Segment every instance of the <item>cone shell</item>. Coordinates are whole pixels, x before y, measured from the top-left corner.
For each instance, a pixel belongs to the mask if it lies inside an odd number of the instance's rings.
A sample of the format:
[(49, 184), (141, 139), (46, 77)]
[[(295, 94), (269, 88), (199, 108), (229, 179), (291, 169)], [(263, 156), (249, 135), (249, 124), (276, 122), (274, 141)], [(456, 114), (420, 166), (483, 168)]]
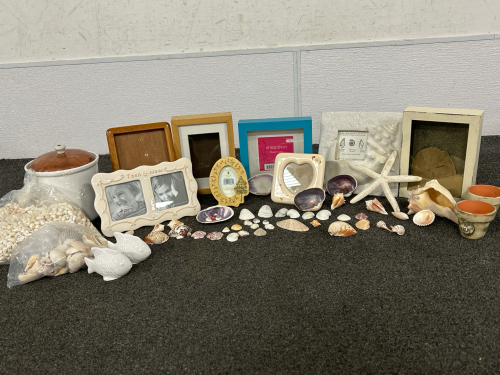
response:
[(369, 220), (365, 219), (361, 219), (363, 220), (360, 220), (354, 225), (358, 228), (364, 230), (366, 230), (370, 228), (370, 224)]
[(345, 237), (350, 236), (356, 234), (356, 231), (352, 226), (345, 222), (339, 221), (335, 221), (329, 226), (328, 231), (332, 236), (338, 236)]
[(344, 194), (342, 193), (337, 193), (335, 194), (334, 194), (331, 207), (331, 210), (333, 210), (343, 205), (345, 202)]
[(413, 221), (416, 225), (421, 226), (427, 226), (433, 223), (435, 219), (435, 215), (432, 211), (428, 210), (423, 210), (416, 213), (413, 218)]
[(276, 223), (278, 226), (284, 229), (292, 231), (303, 232), (310, 230), (307, 226), (297, 220), (293, 219), (286, 219), (288, 220), (283, 220)]
[(375, 198), (376, 199), (366, 201), (366, 206), (368, 210), (380, 213), (386, 215), (388, 215), (387, 211), (386, 211), (381, 203)]

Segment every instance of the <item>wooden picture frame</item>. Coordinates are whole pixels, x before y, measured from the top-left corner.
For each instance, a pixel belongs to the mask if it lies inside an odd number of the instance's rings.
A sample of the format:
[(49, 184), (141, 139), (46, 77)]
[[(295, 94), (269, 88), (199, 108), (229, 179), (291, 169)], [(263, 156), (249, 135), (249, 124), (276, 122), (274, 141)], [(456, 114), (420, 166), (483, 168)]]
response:
[(120, 170), (110, 173), (98, 173), (93, 176), (91, 183), (96, 195), (94, 207), (101, 218), (101, 232), (107, 236), (112, 236), (114, 232), (130, 231), (143, 226), (153, 226), (166, 220), (179, 219), (185, 216), (195, 216), (200, 210), (200, 204), (197, 198), (197, 184), (192, 174), (190, 159), (182, 158), (173, 162), (164, 162), (154, 166), (143, 166), (130, 170)]
[[(307, 154), (284, 153), (276, 155), (271, 194), (272, 201), (285, 204), (294, 204), (294, 198), (297, 193), (303, 190), (314, 187), (319, 188), (323, 188), (325, 165), (325, 160), (324, 156), (317, 154)], [(291, 184), (287, 181), (294, 180), (299, 181), (301, 172), (304, 166), (310, 166), (312, 169), (312, 173), (307, 172), (304, 177), (305, 184), (296, 190), (292, 190)], [(287, 168), (290, 164), (296, 171), (295, 173)], [(308, 185), (306, 180), (310, 180)]]
[(217, 161), (214, 165), (210, 174), (210, 188), (213, 195), (220, 205), (237, 207), (244, 202), (244, 197), (249, 194), (249, 187), (246, 173), (244, 168), (240, 161), (233, 157), (226, 157)]
[(130, 170), (143, 165), (155, 165), (165, 161), (172, 162), (176, 160), (170, 126), (168, 122), (152, 123), (110, 128), (106, 133), (112, 168), (113, 172), (120, 169)]
[(230, 111), (221, 113), (201, 114), (196, 115), (174, 116), (171, 119), (173, 141), (176, 158), (184, 157), (190, 159), (193, 164), (193, 174), (197, 181), (198, 185), (198, 193), (203, 194), (211, 194), (209, 178), (212, 167), (220, 158), (227, 157), (235, 157), (232, 115)]
[[(437, 179), (440, 184), (447, 188), (455, 199), (467, 199), (467, 189), (475, 184), (480, 145), (484, 110), (434, 108), (424, 107), (407, 107), (403, 115), (403, 140), (401, 156), (400, 171), (402, 175), (413, 174), (424, 178), (420, 183), (400, 183), (399, 191), (401, 197), (408, 197), (411, 190), (423, 185), (430, 179)], [(418, 154), (421, 152), (418, 161), (418, 169), (415, 163)], [(425, 160), (424, 168), (422, 168), (423, 162), (420, 160)], [(425, 152), (433, 150), (433, 154)], [(441, 155), (433, 158), (432, 155)], [(435, 150), (436, 148), (442, 153)]]
[(312, 117), (309, 116), (299, 117), (239, 120), (238, 125), (238, 129), (240, 149), (240, 159), (249, 177), (259, 174), (268, 173), (272, 173), (274, 166), (274, 161), (277, 154), (282, 153), (312, 153)]

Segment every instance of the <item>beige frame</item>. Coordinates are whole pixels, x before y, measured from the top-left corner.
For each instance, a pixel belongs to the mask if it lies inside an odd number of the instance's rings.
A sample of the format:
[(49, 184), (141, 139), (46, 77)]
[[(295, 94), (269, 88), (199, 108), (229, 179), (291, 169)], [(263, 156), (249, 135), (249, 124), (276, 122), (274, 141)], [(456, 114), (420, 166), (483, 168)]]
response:
[[(221, 157), (235, 157), (235, 153), (233, 129), (232, 115), (231, 112), (220, 112), (222, 113), (201, 114), (193, 115), (173, 116), (171, 119), (171, 125), (174, 150), (176, 158), (180, 158), (183, 157), (182, 142), (179, 133), (179, 127), (197, 125), (205, 125), (206, 131), (210, 133), (214, 132), (212, 124), (226, 123), (226, 131), (227, 139), (223, 139), (223, 134), (219, 133), (221, 140), (221, 147), (226, 140), (227, 142), (228, 154), (226, 155), (221, 152)], [(198, 193), (201, 194), (210, 194), (211, 192), (210, 188), (201, 186), (204, 181), (197, 181), (199, 186)], [(185, 152), (185, 158), (189, 152)], [(201, 132), (197, 134), (204, 134)]]
[[(193, 216), (197, 215), (201, 208), (197, 198), (197, 184), (192, 174), (192, 170), (191, 161), (185, 157), (173, 162), (163, 162), (154, 166), (141, 166), (131, 170), (120, 170), (110, 173), (99, 173), (94, 175), (91, 181), (92, 186), (96, 194), (94, 206), (101, 219), (101, 230), (104, 235), (108, 236), (112, 236), (114, 232), (121, 232), (136, 229), (143, 226), (153, 226), (166, 220), (179, 219), (185, 216)], [(112, 221), (111, 214), (108, 203), (105, 188), (111, 186), (137, 180), (141, 181), (140, 182), (147, 210), (146, 214), (126, 219), (116, 221)], [(188, 204), (164, 210), (157, 210), (155, 204), (153, 189), (151, 185), (151, 178), (157, 176), (172, 173), (182, 171), (184, 177), (186, 192), (189, 200)]]
[[(249, 195), (249, 186), (246, 172), (241, 162), (233, 157), (224, 157), (217, 161), (212, 168), (209, 179), (211, 192), (220, 205), (237, 207), (244, 202), (244, 196)], [(242, 180), (246, 184), (245, 193), (243, 194), (236, 194), (231, 197), (226, 196), (221, 190), (219, 186), (219, 176), (222, 169), (227, 166), (231, 167), (235, 170), (238, 177), (238, 181)]]
[[(469, 128), (466, 149), (465, 165), (463, 182), (460, 197), (453, 197), (456, 199), (467, 199), (467, 190), (470, 186), (475, 185), (481, 137), (484, 110), (455, 109), (437, 108), (421, 107), (407, 107), (403, 114), (403, 138), (400, 167), (400, 174), (405, 175), (409, 174), (410, 166), (410, 158), (412, 130), (412, 123), (414, 120), (421, 121), (468, 124)], [(400, 183), (399, 194), (402, 197), (409, 197), (408, 183)]]
[(315, 154), (281, 153), (281, 154), (276, 155), (271, 194), (271, 198), (274, 202), (286, 204), (294, 204), (294, 198), (296, 194), (293, 194), (285, 185), (283, 178), (284, 169), (288, 164), (293, 163), (300, 165), (308, 164), (312, 166), (314, 173), (312, 180), (308, 188), (323, 188), (324, 175), (325, 169), (325, 159), (323, 155)]

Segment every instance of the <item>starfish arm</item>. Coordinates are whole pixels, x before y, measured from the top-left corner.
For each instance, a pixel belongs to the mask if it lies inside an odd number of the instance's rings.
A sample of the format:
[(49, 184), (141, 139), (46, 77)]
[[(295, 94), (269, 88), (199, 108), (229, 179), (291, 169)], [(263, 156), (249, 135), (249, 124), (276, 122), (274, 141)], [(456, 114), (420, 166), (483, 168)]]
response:
[(385, 164), (381, 173), (381, 176), (387, 176), (389, 173), (395, 161), (397, 155), (397, 151), (394, 151), (391, 155), (387, 160)]
[(375, 179), (379, 178), (380, 176), (380, 174), (373, 171), (365, 167), (355, 163), (349, 163), (350, 167), (366, 175)]
[(382, 184), (381, 183), (385, 195), (387, 199), (391, 205), (394, 211), (395, 212), (399, 212), (400, 210), (399, 206), (389, 186), (386, 181), (383, 181)]
[(377, 187), (379, 186), (381, 182), (380, 178), (379, 178), (374, 181), (361, 192), (355, 197), (356, 198), (351, 199), (350, 203), (353, 204), (358, 202), (365, 197), (370, 193)]
[(422, 177), (416, 176), (402, 175), (398, 175), (400, 176), (386, 176), (386, 180), (389, 182), (417, 182), (422, 180)]

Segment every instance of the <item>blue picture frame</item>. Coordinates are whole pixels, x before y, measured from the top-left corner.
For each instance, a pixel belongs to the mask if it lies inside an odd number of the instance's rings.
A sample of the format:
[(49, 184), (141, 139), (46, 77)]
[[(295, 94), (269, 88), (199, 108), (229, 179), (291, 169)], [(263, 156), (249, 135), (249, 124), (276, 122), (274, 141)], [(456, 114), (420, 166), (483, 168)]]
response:
[(246, 171), (248, 177), (251, 178), (250, 169), (248, 138), (248, 132), (272, 130), (276, 131), (283, 130), (283, 131), (301, 129), (303, 130), (304, 150), (299, 153), (312, 153), (312, 117), (308, 116), (302, 117), (275, 118), (263, 119), (255, 119), (239, 120), (238, 126), (240, 153), (240, 160)]

